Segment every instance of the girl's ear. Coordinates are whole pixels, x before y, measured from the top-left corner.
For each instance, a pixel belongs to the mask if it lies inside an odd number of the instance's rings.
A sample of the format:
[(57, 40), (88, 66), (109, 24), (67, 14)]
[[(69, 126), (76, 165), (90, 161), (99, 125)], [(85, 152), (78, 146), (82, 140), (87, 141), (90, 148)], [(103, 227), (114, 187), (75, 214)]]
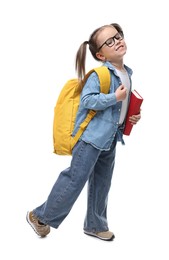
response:
[(96, 55), (97, 58), (102, 61), (106, 61), (106, 57), (102, 54), (99, 52), (97, 52)]

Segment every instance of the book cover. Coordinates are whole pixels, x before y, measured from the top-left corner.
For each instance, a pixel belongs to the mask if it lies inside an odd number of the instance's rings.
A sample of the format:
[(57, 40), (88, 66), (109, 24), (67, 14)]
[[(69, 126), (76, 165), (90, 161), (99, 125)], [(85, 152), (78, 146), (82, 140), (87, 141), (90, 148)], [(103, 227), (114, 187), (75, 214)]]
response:
[(133, 125), (129, 122), (129, 118), (130, 116), (139, 114), (140, 110), (143, 100), (143, 99), (140, 95), (136, 90), (132, 90), (130, 100), (128, 109), (126, 119), (125, 127), (123, 133), (125, 135), (130, 135)]

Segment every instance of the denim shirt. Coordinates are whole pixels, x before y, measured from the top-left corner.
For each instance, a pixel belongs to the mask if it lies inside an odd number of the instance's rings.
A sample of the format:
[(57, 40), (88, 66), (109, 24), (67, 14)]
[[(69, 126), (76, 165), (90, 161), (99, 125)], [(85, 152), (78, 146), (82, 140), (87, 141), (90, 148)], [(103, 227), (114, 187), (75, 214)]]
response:
[[(123, 133), (122, 135), (124, 124), (121, 128), (119, 125), (119, 121), (122, 102), (117, 102), (115, 94), (116, 89), (122, 84), (120, 79), (116, 73), (116, 70), (110, 62), (106, 62), (102, 65), (108, 67), (110, 71), (111, 77), (111, 81), (110, 90), (108, 94), (100, 93), (100, 86), (98, 77), (96, 73), (94, 72), (90, 75), (83, 88), (81, 95), (80, 102), (76, 119), (74, 130), (72, 135), (74, 136), (78, 130), (81, 123), (82, 123), (90, 109), (97, 111), (96, 115), (90, 122), (86, 129), (83, 133), (80, 139), (92, 145), (96, 148), (100, 150), (109, 150), (114, 139), (117, 133), (118, 137), (118, 141), (121, 141), (124, 145), (123, 137)], [(132, 70), (125, 65), (125, 68), (129, 76), (130, 82), (130, 87), (132, 83), (131, 80)]]

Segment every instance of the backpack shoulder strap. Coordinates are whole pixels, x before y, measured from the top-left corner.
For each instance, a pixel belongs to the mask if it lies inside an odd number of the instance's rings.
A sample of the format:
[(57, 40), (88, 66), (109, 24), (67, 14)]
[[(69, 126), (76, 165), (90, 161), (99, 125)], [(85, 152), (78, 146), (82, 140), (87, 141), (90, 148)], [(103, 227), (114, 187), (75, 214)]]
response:
[[(92, 72), (96, 72), (99, 78), (100, 84), (101, 93), (105, 93), (106, 94), (109, 92), (111, 79), (110, 74), (110, 73), (109, 69), (105, 66), (100, 66), (102, 67), (95, 68), (89, 71), (86, 75), (83, 80), (83, 84), (84, 84), (89, 76)], [(72, 143), (72, 149), (74, 146), (77, 142), (84, 131), (89, 123), (95, 115), (97, 112), (93, 110), (90, 110), (87, 115), (83, 122), (81, 124), (79, 128), (79, 129), (74, 137), (73, 136)]]
[(101, 91), (99, 92), (107, 94), (109, 92), (111, 79), (110, 73), (109, 69), (105, 66), (101, 66), (90, 70), (85, 76), (83, 80), (83, 86), (90, 75), (91, 73), (96, 72), (98, 76), (100, 83), (100, 85)]
[(109, 93), (111, 78), (109, 69), (105, 66), (100, 66), (102, 67), (95, 68), (94, 70), (97, 74), (99, 78), (100, 83), (101, 93), (109, 94), (107, 93)]

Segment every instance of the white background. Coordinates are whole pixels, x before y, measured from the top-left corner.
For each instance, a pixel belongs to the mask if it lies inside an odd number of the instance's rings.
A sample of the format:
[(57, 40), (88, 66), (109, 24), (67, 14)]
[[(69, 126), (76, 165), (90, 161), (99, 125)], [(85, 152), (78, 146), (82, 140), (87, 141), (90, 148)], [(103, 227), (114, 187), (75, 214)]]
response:
[[(156, 259), (169, 260), (169, 223), (168, 202), (169, 198), (168, 179), (169, 170), (168, 163), (168, 135), (169, 131), (168, 120), (168, 71), (169, 46), (168, 27), (168, 12), (167, 1), (163, 0), (159, 1), (117, 1), (109, 0), (88, 2), (79, 0), (75, 1), (29, 0), (0, 0), (0, 162), (0, 185), (1, 211), (0, 215), (1, 231), (1, 259), (74, 259), (88, 258), (121, 260), (127, 259), (131, 260)], [(74, 63), (76, 52), (82, 42), (88, 39), (93, 30), (102, 25), (114, 22), (118, 22), (124, 30), (128, 49), (124, 62), (133, 69), (133, 88), (137, 89), (144, 98), (142, 109), (142, 120), (133, 129), (132, 135), (125, 138), (125, 146), (117, 145), (117, 159), (109, 198), (108, 215), (110, 229), (115, 233), (116, 239), (112, 242), (105, 242), (83, 235), (83, 224), (86, 208), (86, 186), (82, 192), (69, 215), (57, 230), (53, 229), (48, 237), (44, 239), (38, 238), (26, 221), (25, 216), (27, 211), (32, 209), (45, 201), (60, 171), (69, 165), (70, 157), (57, 156), (53, 154), (52, 132), (53, 112), (57, 96), (66, 80), (75, 76)], [(86, 66), (87, 70), (98, 65), (88, 53)]]

